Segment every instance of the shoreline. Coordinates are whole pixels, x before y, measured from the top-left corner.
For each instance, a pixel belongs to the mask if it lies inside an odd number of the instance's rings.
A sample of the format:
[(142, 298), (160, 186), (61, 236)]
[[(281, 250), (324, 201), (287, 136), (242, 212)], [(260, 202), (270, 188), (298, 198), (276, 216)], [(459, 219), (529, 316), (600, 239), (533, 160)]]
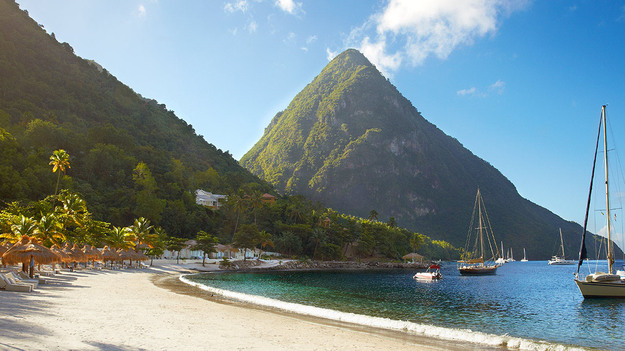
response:
[[(198, 273), (196, 261), (179, 265), (159, 259), (154, 267), (145, 269), (105, 270), (88, 270), (62, 273), (51, 278), (32, 293), (20, 293), (0, 291), (0, 349), (19, 350), (153, 350), (191, 349), (204, 350), (219, 348), (239, 350), (404, 350), (408, 348), (431, 351), (438, 350), (506, 350), (467, 342), (450, 341), (302, 315), (235, 301), (215, 296), (199, 288), (187, 285), (179, 280), (179, 275)], [(201, 271), (216, 271), (216, 264)]]

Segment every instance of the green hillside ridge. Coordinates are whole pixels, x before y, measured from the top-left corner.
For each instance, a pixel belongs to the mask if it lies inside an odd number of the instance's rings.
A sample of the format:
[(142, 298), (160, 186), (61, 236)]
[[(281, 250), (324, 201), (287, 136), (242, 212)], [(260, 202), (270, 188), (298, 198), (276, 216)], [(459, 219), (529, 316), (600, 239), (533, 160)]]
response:
[(322, 202), (333, 209), (364, 217), (373, 209), (383, 218), (394, 217), (400, 226), (448, 241), (456, 247), (464, 247), (476, 191), (480, 186), (497, 240), (512, 248), (519, 256), (524, 247), (530, 259), (546, 259), (557, 252), (558, 227), (562, 229), (569, 258), (578, 252), (582, 228), (521, 197), (512, 183), (494, 167), (472, 153), (425, 119), (409, 101), (357, 50), (349, 49), (334, 58), (311, 83), (298, 93), (286, 109), (276, 114), (262, 137), (239, 161), (250, 171), (271, 183), (281, 192), (288, 194), (300, 194)]
[[(53, 34), (49, 34), (12, 0), (0, 0), (0, 241), (15, 242), (25, 233), (36, 236), (47, 246), (65, 242), (127, 248), (126, 231), (151, 226), (151, 236), (158, 234), (153, 244), (170, 243), (174, 248), (191, 237), (211, 244), (213, 235), (222, 243), (233, 243), (241, 247), (268, 249), (302, 259), (399, 259), (419, 245), (419, 252), (428, 258), (458, 259), (461, 251), (446, 243), (397, 227), (392, 223), (353, 217), (326, 208), (321, 204), (299, 196), (279, 196), (275, 202), (262, 201), (264, 191), (278, 195), (273, 187), (244, 168), (228, 153), (217, 149), (164, 105), (141, 96), (119, 81), (96, 62), (77, 57), (68, 43), (59, 43)], [(198, 188), (228, 196), (226, 203), (217, 211), (196, 204), (194, 192)], [(53, 174), (50, 159), (52, 154), (68, 156), (64, 170)]]
[[(144, 98), (122, 83), (95, 62), (77, 57), (68, 43), (60, 43), (33, 20), (11, 0), (0, 0), (0, 149), (4, 157), (0, 161), (0, 198), (5, 204), (14, 201), (43, 199), (55, 188), (56, 177), (51, 177), (47, 162), (53, 150), (64, 148), (71, 157), (71, 168), (61, 182), (63, 187), (82, 194), (90, 205), (90, 210), (96, 218), (118, 225), (129, 225), (137, 216), (143, 216), (160, 225), (173, 235), (193, 234), (210, 219), (195, 206), (194, 189), (201, 188), (218, 193), (233, 193), (247, 184), (250, 189), (273, 193), (272, 187), (243, 169), (231, 155), (206, 142), (190, 125), (156, 101)], [(136, 178), (137, 168), (141, 162), (147, 178), (143, 184)]]

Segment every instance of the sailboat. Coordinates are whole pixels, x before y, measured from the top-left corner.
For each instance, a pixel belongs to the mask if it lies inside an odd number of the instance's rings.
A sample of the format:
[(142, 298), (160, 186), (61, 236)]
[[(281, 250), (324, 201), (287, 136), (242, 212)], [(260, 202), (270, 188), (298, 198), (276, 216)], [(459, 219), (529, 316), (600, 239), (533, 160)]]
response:
[[(495, 259), (500, 256), (498, 250), (492, 229), (479, 188), (478, 187), (471, 221), (469, 227), (467, 238), (467, 243), (465, 246), (465, 255), (464, 260), (458, 261), (458, 270), (463, 275), (484, 275), (495, 274), (500, 264), (495, 263)], [(490, 250), (490, 254), (485, 253), (488, 247)], [(497, 251), (495, 255), (493, 248)], [(474, 246), (469, 248), (470, 244)], [(477, 218), (477, 223), (474, 222)]]
[(561, 228), (559, 230), (560, 234), (561, 244), (562, 256), (560, 256), (554, 255), (548, 262), (549, 265), (571, 265), (575, 264), (575, 260), (567, 260), (565, 257), (564, 251), (563, 238)]
[[(613, 254), (613, 243), (611, 239), (610, 210), (608, 173), (608, 154), (606, 130), (606, 106), (603, 104), (600, 123), (591, 177), (591, 181), (582, 235), (579, 258), (577, 268), (575, 275), (575, 282), (584, 298), (604, 297), (621, 298), (625, 298), (625, 283), (618, 274), (613, 274), (614, 255)], [(607, 249), (608, 272), (597, 272), (588, 274), (583, 280), (578, 273), (583, 260), (587, 258), (587, 253), (585, 245), (585, 238), (592, 192), (592, 185), (594, 177), (595, 166), (602, 126), (603, 124), (603, 132), (605, 179), (606, 207)]]
[(526, 257), (526, 251), (524, 247), (523, 252), (524, 250), (524, 255), (522, 260), (520, 261), (523, 262), (528, 262), (528, 259)]
[[(505, 257), (498, 257), (495, 261), (495, 263), (502, 265), (508, 261), (504, 258)], [(502, 256), (503, 256), (504, 250), (503, 241), (501, 241), (501, 250)]]

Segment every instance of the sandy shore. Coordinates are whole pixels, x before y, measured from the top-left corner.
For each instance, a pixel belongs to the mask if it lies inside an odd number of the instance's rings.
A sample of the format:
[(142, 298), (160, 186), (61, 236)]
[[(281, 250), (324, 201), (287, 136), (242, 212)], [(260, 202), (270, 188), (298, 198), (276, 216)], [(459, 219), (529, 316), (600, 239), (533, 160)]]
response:
[[(0, 350), (264, 350), (457, 350), (484, 349), (475, 345), (463, 345), (335, 323), (319, 319), (300, 317), (240, 304), (217, 300), (198, 288), (187, 286), (177, 279), (182, 271), (202, 266), (192, 262), (178, 265), (169, 261), (158, 261), (153, 268), (140, 269), (64, 272), (51, 278), (32, 293), (0, 291)], [(208, 269), (216, 269), (216, 265), (208, 265)]]

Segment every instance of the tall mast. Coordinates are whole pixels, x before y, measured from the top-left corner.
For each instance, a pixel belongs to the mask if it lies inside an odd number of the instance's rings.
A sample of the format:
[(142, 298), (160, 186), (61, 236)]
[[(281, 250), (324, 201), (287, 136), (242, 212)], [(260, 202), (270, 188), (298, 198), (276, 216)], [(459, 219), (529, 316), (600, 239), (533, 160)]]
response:
[(480, 236), (481, 250), (480, 255), (481, 253), (482, 263), (484, 260), (484, 252), (483, 231), (483, 227), (482, 218), (481, 205), (482, 201), (480, 192), (478, 187), (478, 199), (479, 197), (478, 203), (479, 223), (479, 230)]
[(603, 130), (604, 134), (604, 156), (605, 178), (606, 202), (607, 226), (607, 238), (608, 258), (607, 256), (608, 264), (608, 274), (612, 274), (613, 270), (613, 266), (612, 243), (611, 239), (610, 216), (609, 187), (608, 180), (608, 152), (607, 145), (606, 122), (606, 113), (605, 111), (606, 105), (603, 105), (602, 108)]
[(561, 228), (559, 228), (559, 229), (561, 240), (562, 257), (564, 260), (565, 256), (563, 241), (563, 238)]

